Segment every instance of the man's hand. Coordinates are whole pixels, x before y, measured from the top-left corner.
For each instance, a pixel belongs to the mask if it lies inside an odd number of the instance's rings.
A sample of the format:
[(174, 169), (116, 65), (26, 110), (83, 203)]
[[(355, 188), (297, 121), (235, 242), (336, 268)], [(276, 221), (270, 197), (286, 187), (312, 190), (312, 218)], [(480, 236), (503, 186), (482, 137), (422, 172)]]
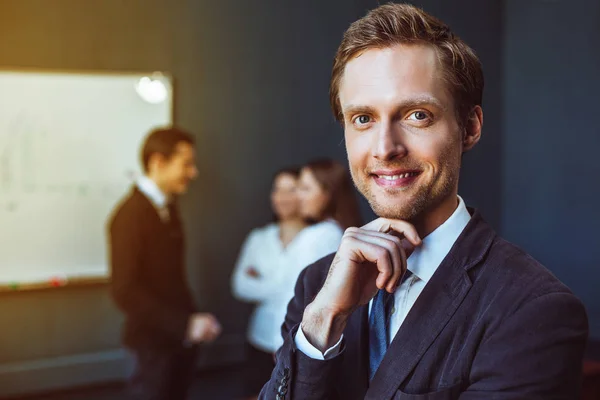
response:
[(187, 338), (191, 343), (211, 342), (219, 336), (221, 332), (221, 326), (215, 317), (209, 313), (195, 313), (190, 316), (188, 324), (187, 334)]
[(421, 244), (421, 240), (414, 226), (404, 221), (379, 218), (360, 228), (348, 228), (344, 234), (338, 251), (333, 261), (324, 285), (311, 304), (307, 306), (303, 316), (302, 329), (309, 342), (323, 352), (339, 341), (348, 317), (356, 308), (369, 302), (375, 295), (379, 289), (384, 289), (391, 293), (395, 290), (406, 270), (406, 252)]

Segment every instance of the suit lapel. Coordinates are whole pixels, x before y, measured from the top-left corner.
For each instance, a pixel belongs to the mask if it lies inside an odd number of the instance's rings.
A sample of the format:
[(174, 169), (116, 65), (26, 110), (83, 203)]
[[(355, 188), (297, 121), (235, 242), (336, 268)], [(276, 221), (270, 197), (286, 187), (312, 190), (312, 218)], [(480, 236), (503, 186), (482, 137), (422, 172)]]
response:
[(467, 270), (481, 261), (490, 246), (495, 234), (476, 212), (467, 226), (449, 253), (438, 268), (419, 296), (392, 342), (366, 394), (365, 399), (379, 400), (390, 399), (398, 388), (411, 372), (459, 307), (472, 285)]

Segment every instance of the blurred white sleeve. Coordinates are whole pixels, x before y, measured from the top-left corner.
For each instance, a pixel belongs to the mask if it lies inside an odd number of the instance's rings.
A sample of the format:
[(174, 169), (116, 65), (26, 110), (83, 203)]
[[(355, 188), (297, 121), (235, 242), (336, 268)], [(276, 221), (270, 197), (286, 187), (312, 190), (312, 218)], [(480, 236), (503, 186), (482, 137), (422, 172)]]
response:
[(239, 255), (231, 281), (233, 296), (239, 300), (250, 302), (260, 302), (269, 297), (276, 284), (270, 275), (266, 274), (256, 277), (250, 276), (247, 272), (250, 266), (260, 272), (260, 266), (256, 264), (257, 256), (261, 251), (265, 251), (265, 247), (262, 238), (261, 232), (255, 228), (248, 236), (243, 245)]
[(269, 296), (270, 299), (279, 299), (286, 304), (293, 298), (295, 288), (297, 279), (302, 270), (311, 264), (328, 255), (337, 251), (344, 233), (339, 225), (333, 221), (326, 221), (307, 228), (303, 234), (301, 246), (296, 247), (293, 254), (288, 254), (288, 265), (282, 265), (284, 272), (280, 282), (273, 289)]
[(325, 256), (337, 251), (341, 242), (344, 232), (338, 224), (332, 221), (326, 221), (321, 223), (312, 238), (311, 245), (309, 250), (308, 259), (305, 266), (307, 266)]

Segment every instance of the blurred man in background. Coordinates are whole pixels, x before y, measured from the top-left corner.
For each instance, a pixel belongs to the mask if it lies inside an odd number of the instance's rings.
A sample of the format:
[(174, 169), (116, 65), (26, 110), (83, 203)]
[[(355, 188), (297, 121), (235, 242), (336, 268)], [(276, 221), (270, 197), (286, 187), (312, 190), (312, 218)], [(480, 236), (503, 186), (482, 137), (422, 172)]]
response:
[(125, 313), (124, 344), (135, 355), (135, 370), (130, 383), (131, 394), (135, 399), (154, 400), (177, 400), (185, 398), (195, 370), (198, 343), (213, 341), (220, 333), (221, 327), (213, 315), (198, 312), (185, 279), (185, 258), (184, 233), (175, 198), (186, 192), (189, 184), (197, 175), (193, 137), (188, 133), (176, 128), (156, 129), (148, 135), (142, 149), (142, 163), (145, 175), (138, 180), (127, 197), (116, 207), (109, 224), (109, 248), (112, 271), (112, 294), (117, 305)]

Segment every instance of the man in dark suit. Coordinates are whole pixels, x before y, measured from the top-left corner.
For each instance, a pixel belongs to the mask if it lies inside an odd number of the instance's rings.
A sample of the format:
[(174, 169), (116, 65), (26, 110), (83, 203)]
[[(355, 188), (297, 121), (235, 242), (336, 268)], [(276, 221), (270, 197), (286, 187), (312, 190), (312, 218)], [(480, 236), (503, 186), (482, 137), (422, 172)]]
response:
[(117, 305), (125, 313), (124, 343), (135, 356), (136, 365), (130, 386), (132, 397), (145, 400), (184, 400), (194, 373), (198, 343), (211, 341), (219, 335), (221, 329), (215, 317), (208, 313), (198, 313), (185, 280), (185, 259), (184, 234), (175, 197), (186, 192), (189, 182), (197, 176), (193, 136), (177, 128), (156, 129), (148, 135), (142, 149), (142, 159), (145, 175), (138, 180), (130, 193), (116, 208), (109, 223), (109, 242), (112, 273), (112, 294)]
[(442, 22), (410, 5), (390, 4), (379, 7), (347, 29), (334, 61), (330, 91), (333, 112), (344, 127), (348, 159), (355, 184), (380, 218), (363, 227), (347, 229), (337, 253), (314, 263), (301, 273), (282, 330), (286, 342), (277, 353), (277, 363), (271, 378), (260, 394), (262, 399), (429, 399), (577, 399), (580, 382), (582, 362), (588, 331), (586, 312), (580, 301), (545, 268), (521, 250), (498, 236), (477, 211), (467, 207), (457, 193), (462, 154), (474, 147), (480, 138), (483, 119), (481, 104), (484, 74), (475, 53)]

